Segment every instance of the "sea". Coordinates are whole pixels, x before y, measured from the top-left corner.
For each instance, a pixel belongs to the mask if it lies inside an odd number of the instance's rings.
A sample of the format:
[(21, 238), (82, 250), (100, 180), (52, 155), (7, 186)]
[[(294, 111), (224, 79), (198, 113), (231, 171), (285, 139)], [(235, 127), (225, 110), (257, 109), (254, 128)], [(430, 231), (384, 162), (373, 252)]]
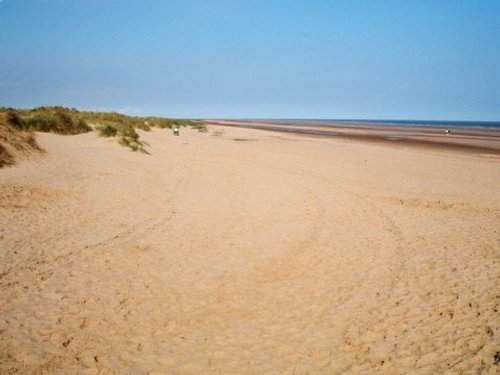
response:
[(271, 120), (265, 120), (265, 122), (277, 123), (294, 125), (299, 123), (303, 125), (308, 123), (313, 124), (332, 125), (339, 124), (356, 126), (357, 125), (377, 125), (419, 127), (444, 128), (464, 128), (481, 129), (500, 130), (500, 121), (452, 121), (430, 120), (378, 120), (356, 119), (290, 119), (282, 120), (275, 119)]

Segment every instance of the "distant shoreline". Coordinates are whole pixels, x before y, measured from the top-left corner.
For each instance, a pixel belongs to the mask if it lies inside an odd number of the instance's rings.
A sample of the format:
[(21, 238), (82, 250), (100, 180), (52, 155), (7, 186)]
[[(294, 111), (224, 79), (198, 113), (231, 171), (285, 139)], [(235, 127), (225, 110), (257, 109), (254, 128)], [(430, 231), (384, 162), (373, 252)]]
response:
[[(429, 126), (403, 125), (389, 124), (385, 122), (375, 123), (371, 121), (363, 123), (345, 123), (327, 120), (202, 120), (207, 125), (230, 126), (280, 132), (299, 134), (310, 136), (333, 137), (340, 137), (354, 140), (389, 143), (393, 145), (402, 145), (451, 149), (459, 151), (489, 153), (500, 155), (500, 128), (474, 127), (456, 127), (443, 125)], [(451, 130), (450, 134), (446, 135), (445, 130)]]
[(386, 126), (435, 128), (468, 129), (485, 129), (500, 130), (500, 121), (486, 121), (466, 120), (462, 121), (456, 120), (423, 120), (375, 119), (312, 119), (307, 118), (303, 119), (283, 118), (241, 118), (219, 119), (211, 118), (213, 119), (203, 119), (206, 121), (222, 121), (261, 123), (288, 125), (307, 124), (315, 124), (325, 126)]
[(344, 120), (310, 120), (314, 122), (323, 122), (328, 123), (330, 122), (351, 125), (378, 125), (399, 126), (420, 127), (443, 128), (441, 127), (456, 128), (465, 128), (496, 129), (500, 130), (500, 121), (453, 121), (431, 120), (369, 120), (348, 119)]

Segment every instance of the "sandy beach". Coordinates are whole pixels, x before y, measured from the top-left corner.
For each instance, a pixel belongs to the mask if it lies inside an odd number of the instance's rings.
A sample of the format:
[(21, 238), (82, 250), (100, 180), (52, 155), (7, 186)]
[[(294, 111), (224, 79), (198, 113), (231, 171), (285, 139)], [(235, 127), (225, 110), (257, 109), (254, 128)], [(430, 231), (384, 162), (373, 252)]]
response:
[[(37, 133), (37, 140), (46, 152), (0, 171), (0, 374), (252, 374), (498, 374), (500, 370), (500, 162), (497, 135), (456, 135), (454, 145), (420, 140), (433, 136), (413, 129), (413, 143), (353, 139), (210, 125), (208, 134), (182, 129), (178, 138), (168, 130), (139, 131), (151, 155), (135, 153), (93, 132), (74, 136)], [(484, 137), (468, 141), (464, 137)]]
[[(353, 140), (388, 143), (393, 143), (397, 145), (436, 148), (446, 148), (470, 152), (489, 153), (500, 155), (500, 132), (498, 128), (477, 128), (437, 126), (405, 126), (381, 123), (376, 125), (365, 123), (346, 123), (331, 121), (309, 120), (221, 120), (213, 119), (204, 121), (208, 124), (229, 127), (236, 127), (312, 136), (329, 137), (336, 137)], [(450, 133), (446, 134), (447, 129)]]

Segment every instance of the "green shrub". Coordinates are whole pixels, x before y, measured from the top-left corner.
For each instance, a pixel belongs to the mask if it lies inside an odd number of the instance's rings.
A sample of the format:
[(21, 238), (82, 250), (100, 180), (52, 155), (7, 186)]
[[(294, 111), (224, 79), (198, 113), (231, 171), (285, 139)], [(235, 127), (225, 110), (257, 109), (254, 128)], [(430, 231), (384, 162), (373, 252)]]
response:
[(20, 118), (19, 114), (12, 110), (9, 110), (7, 114), (7, 121), (10, 125), (16, 129), (23, 129), (25, 128), (25, 124), (21, 117)]
[(81, 118), (73, 117), (67, 112), (61, 111), (63, 110), (58, 110), (55, 114), (55, 122), (54, 126), (56, 130), (54, 132), (61, 134), (78, 134), (88, 132), (93, 129)]
[(106, 124), (97, 128), (99, 135), (105, 137), (115, 137), (118, 131), (114, 126), (107, 124)]
[(42, 107), (43, 108), (30, 111), (30, 115), (22, 117), (19, 112), (9, 111), (7, 115), (7, 120), (11, 126), (19, 130), (33, 130), (43, 132), (51, 132), (59, 134), (78, 134), (87, 132), (92, 130), (90, 126), (82, 119), (77, 117), (72, 117), (69, 113), (59, 109), (53, 112)]
[(52, 114), (39, 114), (28, 118), (24, 120), (25, 125), (26, 128), (31, 129), (42, 132), (48, 132), (52, 130), (54, 132), (59, 133), (58, 127), (56, 123), (56, 120)]
[(92, 131), (92, 129), (87, 123), (84, 119), (79, 119), (77, 123), (76, 130), (80, 132), (81, 133)]
[(136, 132), (134, 128), (130, 127), (131, 128), (126, 128), (120, 131), (119, 130), (120, 138), (119, 143), (128, 147), (135, 152), (137, 151), (148, 154), (147, 150), (144, 147), (144, 143), (139, 140), (139, 136), (137, 132)]
[(129, 139), (132, 141), (137, 141), (139, 138), (139, 136), (135, 129), (130, 127), (131, 128), (125, 128), (124, 130), (120, 131), (120, 135), (125, 138)]

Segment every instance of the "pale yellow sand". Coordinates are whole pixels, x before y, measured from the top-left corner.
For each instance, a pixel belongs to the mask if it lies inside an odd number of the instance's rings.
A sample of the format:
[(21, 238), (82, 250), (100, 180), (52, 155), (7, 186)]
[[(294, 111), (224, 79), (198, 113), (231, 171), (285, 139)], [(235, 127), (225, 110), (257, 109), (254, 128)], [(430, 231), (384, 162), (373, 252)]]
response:
[(178, 138), (165, 129), (140, 134), (149, 144), (150, 156), (138, 154), (92, 133), (72, 137), (38, 134), (38, 140), (48, 153), (39, 158), (0, 171), (0, 373), (81, 374), (438, 374), (498, 373), (495, 355), (500, 349), (500, 158), (496, 156), (355, 142), (339, 139), (304, 138), (246, 129), (211, 127), (208, 135), (184, 129)]

